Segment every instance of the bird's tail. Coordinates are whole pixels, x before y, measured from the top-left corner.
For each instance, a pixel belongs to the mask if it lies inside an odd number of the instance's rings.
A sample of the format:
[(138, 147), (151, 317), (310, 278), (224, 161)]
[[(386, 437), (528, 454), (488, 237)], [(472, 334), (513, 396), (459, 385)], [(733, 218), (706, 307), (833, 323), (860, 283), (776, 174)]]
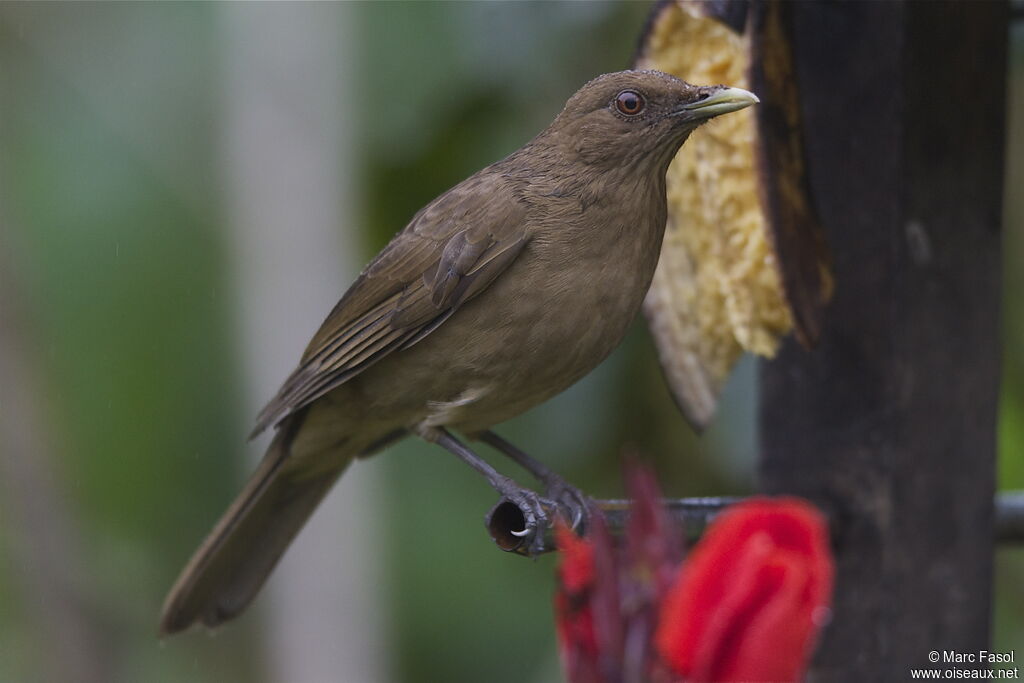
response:
[(287, 548), (352, 459), (333, 452), (318, 461), (323, 465), (313, 470), (295, 465), (295, 460), (306, 461), (307, 453), (292, 453), (302, 415), (297, 415), (280, 428), (260, 464), (243, 489), (186, 565), (166, 598), (161, 615), (160, 630), (162, 634), (170, 634), (185, 629), (198, 620), (211, 628), (238, 615), (255, 596)]

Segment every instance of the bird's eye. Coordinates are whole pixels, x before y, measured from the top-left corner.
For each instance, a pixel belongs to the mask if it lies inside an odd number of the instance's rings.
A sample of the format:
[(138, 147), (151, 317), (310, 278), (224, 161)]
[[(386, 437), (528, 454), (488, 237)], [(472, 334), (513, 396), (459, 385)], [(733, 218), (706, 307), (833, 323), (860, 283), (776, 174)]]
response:
[(617, 110), (622, 114), (628, 116), (634, 116), (642, 112), (646, 106), (646, 102), (643, 96), (638, 92), (631, 90), (626, 90), (619, 93), (615, 99), (615, 105)]

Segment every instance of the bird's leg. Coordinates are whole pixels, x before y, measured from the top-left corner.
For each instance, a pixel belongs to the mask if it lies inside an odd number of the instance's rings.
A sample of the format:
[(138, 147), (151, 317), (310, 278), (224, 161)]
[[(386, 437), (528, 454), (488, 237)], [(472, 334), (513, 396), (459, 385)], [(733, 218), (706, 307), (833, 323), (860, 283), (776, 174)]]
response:
[(566, 518), (570, 520), (573, 530), (588, 519), (589, 500), (586, 495), (544, 464), (533, 458), (494, 432), (489, 430), (479, 434), (479, 439), (505, 455), (521, 466), (545, 486), (545, 496), (557, 502), (566, 514)]
[(420, 436), (426, 440), (436, 443), (458, 457), (483, 475), (494, 489), (506, 499), (518, 507), (522, 513), (524, 521), (524, 529), (512, 532), (522, 539), (527, 554), (533, 556), (543, 551), (543, 533), (549, 523), (548, 514), (544, 509), (544, 505), (555, 509), (556, 503), (541, 497), (535, 492), (520, 486), (512, 479), (501, 474), (479, 456), (443, 428), (428, 428), (420, 431)]

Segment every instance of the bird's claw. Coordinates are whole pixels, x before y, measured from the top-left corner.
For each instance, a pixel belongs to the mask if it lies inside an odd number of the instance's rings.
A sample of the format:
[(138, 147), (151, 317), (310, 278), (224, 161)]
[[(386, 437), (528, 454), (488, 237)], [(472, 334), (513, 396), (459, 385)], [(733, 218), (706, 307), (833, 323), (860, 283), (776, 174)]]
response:
[(552, 477), (546, 484), (545, 496), (556, 503), (555, 509), (569, 522), (572, 530), (577, 531), (583, 530), (589, 520), (589, 510), (590, 502), (588, 497), (581, 491), (559, 477)]
[(511, 533), (522, 540), (524, 553), (532, 557), (544, 551), (544, 538), (545, 532), (550, 522), (548, 513), (544, 508), (557, 509), (554, 502), (543, 498), (533, 491), (526, 489), (520, 489), (515, 496), (510, 498), (519, 508), (523, 516), (524, 524), (522, 530), (513, 530)]
[(532, 557), (544, 552), (549, 529), (556, 516), (560, 516), (578, 533), (584, 531), (589, 520), (590, 498), (555, 474), (542, 478), (546, 494), (542, 496), (534, 491), (520, 486), (510, 479), (502, 478), (493, 482), (494, 488), (503, 496), (486, 517), (486, 525), (493, 539), (504, 550)]
[(540, 496), (536, 492), (508, 482), (499, 489), (503, 497), (487, 516), (487, 525), (493, 537), (503, 549), (532, 557), (541, 553), (545, 550), (544, 538), (551, 521), (551, 511), (557, 510), (557, 502)]

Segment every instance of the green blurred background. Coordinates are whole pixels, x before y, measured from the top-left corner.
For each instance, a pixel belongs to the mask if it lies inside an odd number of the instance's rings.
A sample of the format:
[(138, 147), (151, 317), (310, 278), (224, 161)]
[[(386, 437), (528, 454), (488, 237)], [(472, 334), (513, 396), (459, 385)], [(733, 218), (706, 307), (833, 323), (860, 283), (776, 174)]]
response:
[[(511, 151), (546, 125), (573, 91), (592, 76), (626, 66), (649, 7), (647, 3), (60, 4), (0, 5), (0, 509), (0, 682), (325, 681), (559, 681), (550, 611), (553, 559), (526, 561), (494, 550), (480, 522), (495, 497), (476, 475), (440, 450), (409, 441), (353, 469), (247, 615), (212, 636), (199, 630), (162, 642), (155, 637), (159, 602), (189, 554), (230, 500), (265, 443), (245, 444), (252, 417), (295, 363), (305, 342), (364, 262), (426, 201), (472, 172)], [(742, 494), (752, 489), (754, 363), (745, 360), (728, 388), (722, 415), (708, 434), (695, 438), (667, 396), (645, 328), (639, 324), (613, 358), (576, 388), (504, 427), (503, 433), (597, 495), (620, 495), (620, 454), (631, 449), (651, 458), (671, 495)], [(1000, 487), (1024, 489), (1024, 199), (1024, 26), (1012, 32), (1005, 255), (1005, 368), (1000, 436)], [(1002, 549), (997, 554), (996, 650), (1024, 643), (1024, 552)]]

